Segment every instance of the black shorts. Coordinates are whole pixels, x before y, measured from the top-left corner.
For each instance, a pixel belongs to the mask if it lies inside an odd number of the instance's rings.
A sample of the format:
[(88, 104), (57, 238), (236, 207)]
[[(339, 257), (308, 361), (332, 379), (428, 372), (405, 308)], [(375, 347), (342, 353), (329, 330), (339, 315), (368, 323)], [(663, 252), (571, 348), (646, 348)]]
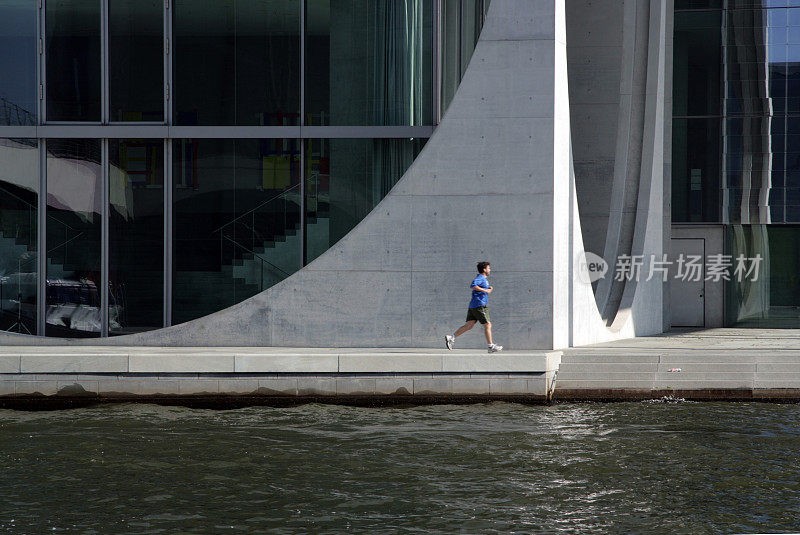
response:
[(481, 307), (471, 308), (468, 309), (466, 321), (477, 321), (482, 324), (490, 323), (489, 311), (487, 306), (479, 306)]

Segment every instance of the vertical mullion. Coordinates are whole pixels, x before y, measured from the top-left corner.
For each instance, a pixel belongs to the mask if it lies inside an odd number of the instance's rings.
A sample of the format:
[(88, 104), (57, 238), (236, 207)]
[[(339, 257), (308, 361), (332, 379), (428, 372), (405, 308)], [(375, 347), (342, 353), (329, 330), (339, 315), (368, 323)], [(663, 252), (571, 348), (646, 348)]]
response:
[(39, 29), (38, 36), (40, 41), (37, 43), (37, 47), (41, 42), (41, 52), (38, 56), (39, 61), (38, 80), (39, 83), (36, 89), (37, 95), (42, 97), (38, 100), (39, 118), (38, 124), (45, 124), (46, 120), (46, 52), (46, 24), (45, 17), (46, 7), (45, 0), (41, 0), (39, 5), (38, 22)]
[(172, 220), (173, 176), (172, 139), (164, 139), (165, 151), (164, 201), (164, 269), (163, 278), (164, 282), (163, 293), (164, 297), (163, 304), (164, 317), (163, 322), (164, 327), (171, 326), (172, 310), (172, 257), (173, 253), (172, 242)]
[(457, 16), (457, 26), (456, 53), (458, 76), (458, 86), (463, 76), (462, 67), (462, 50), (463, 46), (462, 41), (463, 37), (462, 32), (462, 28), (463, 20), (462, 22), (463, 8), (463, 0), (459, 0), (457, 4), (458, 5)]
[(175, 45), (172, 33), (172, 18), (170, 14), (170, 5), (169, 0), (165, 0), (163, 9), (164, 27), (164, 89), (163, 93), (164, 97), (164, 124), (172, 125), (172, 105), (174, 89), (173, 79), (173, 71), (171, 57), (174, 56)]
[(40, 336), (45, 336), (46, 316), (46, 282), (47, 274), (46, 270), (47, 264), (46, 237), (46, 200), (47, 196), (46, 183), (46, 139), (39, 139), (39, 193), (37, 201), (37, 316), (36, 332)]
[(432, 3), (433, 12), (431, 53), (433, 54), (432, 63), (432, 67), (433, 71), (432, 76), (433, 93), (432, 98), (432, 119), (434, 125), (438, 125), (441, 119), (441, 102), (442, 80), (441, 74), (442, 68), (441, 62), (442, 54), (441, 37), (443, 33), (440, 25), (442, 20), (441, 16), (442, 2), (445, 0), (434, 0)]
[(101, 0), (101, 123), (105, 125), (109, 123), (110, 106), (109, 87), (109, 26), (108, 22), (109, 14), (109, 0)]
[(110, 175), (109, 168), (110, 163), (109, 158), (109, 139), (101, 139), (102, 183), (101, 234), (101, 323), (101, 337), (107, 337), (109, 333), (109, 327), (108, 323), (109, 315), (109, 206)]
[(305, 161), (305, 140), (303, 137), (303, 128), (306, 123), (305, 112), (305, 54), (306, 32), (306, 0), (300, 0), (300, 116), (300, 138), (298, 142), (300, 146), (299, 178), (300, 182), (299, 192), (300, 198), (300, 223), (298, 232), (300, 239), (300, 265), (305, 266), (307, 257), (306, 236), (306, 210), (305, 187), (306, 178)]

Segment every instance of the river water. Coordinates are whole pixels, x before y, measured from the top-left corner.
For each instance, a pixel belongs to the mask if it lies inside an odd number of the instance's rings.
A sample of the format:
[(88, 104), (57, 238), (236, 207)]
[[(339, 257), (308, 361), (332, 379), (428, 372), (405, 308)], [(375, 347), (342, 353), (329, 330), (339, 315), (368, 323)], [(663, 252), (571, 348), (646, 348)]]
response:
[(51, 412), (0, 411), (0, 533), (373, 533), (377, 532), (558, 533), (723, 533), (800, 531), (800, 405), (741, 403), (638, 403), (530, 405), (500, 403), (399, 408), (360, 408), (311, 404), (290, 408), (259, 407), (222, 411), (141, 405), (111, 405)]

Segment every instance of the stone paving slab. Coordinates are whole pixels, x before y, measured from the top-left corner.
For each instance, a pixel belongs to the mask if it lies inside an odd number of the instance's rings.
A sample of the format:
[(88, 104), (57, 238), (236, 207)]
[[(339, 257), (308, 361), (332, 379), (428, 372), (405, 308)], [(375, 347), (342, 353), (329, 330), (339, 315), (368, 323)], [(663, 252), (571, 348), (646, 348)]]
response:
[(657, 396), (670, 391), (705, 399), (743, 399), (780, 397), (800, 399), (800, 330), (711, 329), (704, 331), (681, 331), (659, 336), (637, 338), (565, 350), (555, 386), (555, 399), (642, 398)]

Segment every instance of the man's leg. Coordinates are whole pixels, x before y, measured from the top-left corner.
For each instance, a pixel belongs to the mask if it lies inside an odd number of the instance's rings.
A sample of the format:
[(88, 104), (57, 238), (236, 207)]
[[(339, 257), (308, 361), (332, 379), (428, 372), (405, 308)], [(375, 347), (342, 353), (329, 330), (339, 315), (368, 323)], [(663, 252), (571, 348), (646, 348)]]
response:
[(468, 321), (462, 326), (453, 334), (454, 338), (457, 337), (473, 328), (476, 322), (476, 320), (471, 320), (469, 321)]
[(488, 322), (484, 324), (484, 331), (487, 342), (489, 345), (493, 345), (492, 336), (492, 322)]

